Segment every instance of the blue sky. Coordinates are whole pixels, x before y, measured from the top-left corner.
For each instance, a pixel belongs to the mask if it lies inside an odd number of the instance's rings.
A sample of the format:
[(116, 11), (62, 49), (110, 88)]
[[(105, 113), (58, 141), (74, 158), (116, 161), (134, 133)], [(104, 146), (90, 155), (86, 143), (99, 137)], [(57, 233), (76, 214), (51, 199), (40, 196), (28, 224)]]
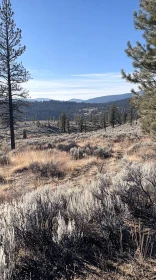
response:
[(24, 85), (29, 89), (29, 93), (32, 98), (40, 97), (44, 97), (61, 100), (67, 100), (73, 98), (87, 99), (92, 97), (115, 94), (120, 94), (130, 92), (131, 88), (137, 88), (122, 79), (120, 72), (123, 67), (128, 73), (133, 71), (131, 59), (128, 59), (124, 51), (128, 40), (134, 45), (137, 40), (141, 40), (141, 36), (140, 32), (134, 29), (133, 20), (133, 13), (139, 6), (139, 0), (133, 0), (129, 1), (121, 0), (44, 0), (12, 0), (12, 7), (15, 14), (14, 18), (17, 26), (22, 29), (22, 42), (27, 48), (25, 54), (20, 58), (24, 66), (30, 70), (33, 79)]

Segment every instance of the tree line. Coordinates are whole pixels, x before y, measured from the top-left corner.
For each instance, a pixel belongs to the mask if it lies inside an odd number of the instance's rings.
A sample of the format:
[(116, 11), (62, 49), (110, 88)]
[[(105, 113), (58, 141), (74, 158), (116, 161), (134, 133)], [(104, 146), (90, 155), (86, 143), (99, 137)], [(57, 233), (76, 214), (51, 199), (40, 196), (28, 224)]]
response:
[(122, 111), (114, 104), (111, 105), (108, 111), (106, 111), (102, 110), (99, 114), (95, 114), (95, 113), (88, 115), (76, 114), (73, 121), (71, 121), (68, 116), (69, 115), (64, 112), (61, 113), (57, 122), (57, 125), (63, 133), (68, 133), (73, 132), (74, 126), (73, 128), (73, 124), (77, 126), (79, 132), (86, 132), (92, 130), (103, 129), (106, 131), (108, 126), (110, 126), (113, 128), (118, 125), (122, 125), (123, 124), (128, 123), (132, 126), (135, 123), (137, 123), (138, 117), (136, 109), (133, 106), (131, 102), (130, 101), (129, 111), (122, 110)]
[(91, 111), (95, 112), (93, 113), (97, 113), (100, 111), (105, 110), (103, 111), (108, 111), (111, 105), (114, 104), (118, 107), (119, 107), (121, 111), (125, 109), (128, 113), (129, 107), (129, 99), (125, 99), (123, 100), (119, 100), (115, 102), (103, 103), (96, 104), (84, 103), (80, 103), (65, 101), (57, 101), (55, 100), (35, 102), (31, 102), (29, 106), (25, 108), (23, 116), (23, 120), (28, 120), (26, 121), (33, 120), (54, 120), (52, 119), (58, 120), (62, 112), (65, 112), (68, 116), (70, 120), (73, 120), (75, 115), (80, 114), (87, 114)]

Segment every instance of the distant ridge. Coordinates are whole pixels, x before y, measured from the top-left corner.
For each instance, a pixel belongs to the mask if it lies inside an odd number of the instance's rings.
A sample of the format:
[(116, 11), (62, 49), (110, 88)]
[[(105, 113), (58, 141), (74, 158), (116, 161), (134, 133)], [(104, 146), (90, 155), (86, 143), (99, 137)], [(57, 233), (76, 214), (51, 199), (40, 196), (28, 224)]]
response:
[(37, 98), (35, 99), (27, 99), (27, 101), (32, 102), (36, 102), (36, 101), (40, 102), (45, 101), (50, 101), (52, 99), (48, 98)]
[(78, 102), (76, 103), (86, 102), (86, 100), (76, 99), (72, 98), (74, 99), (70, 99), (69, 102)]
[[(113, 102), (129, 98), (133, 97), (131, 93), (124, 93), (126, 94), (110, 95), (104, 96), (92, 98), (87, 100), (78, 99), (74, 98), (67, 101), (65, 102), (69, 102), (84, 103), (95, 103), (93, 104)], [(46, 98), (38, 98), (34, 99), (27, 99), (27, 101), (32, 102), (36, 102), (51, 101), (54, 99)], [(140, 93), (142, 96), (143, 92), (141, 91), (139, 92), (137, 93)], [(54, 100), (56, 101), (60, 101), (61, 103), (61, 100)]]
[(132, 96), (132, 94), (130, 93), (124, 93), (126, 94), (113, 95), (105, 96), (97, 97), (86, 100), (76, 99), (72, 99), (68, 101), (73, 102), (82, 103), (80, 102), (89, 103), (106, 103), (115, 101), (124, 99), (129, 98), (133, 97)]
[(103, 96), (95, 98), (89, 99), (88, 98), (87, 103), (104, 103), (111, 102), (124, 99), (129, 98), (133, 97), (132, 96), (132, 94), (130, 93), (125, 93), (127, 94), (113, 95), (107, 96)]

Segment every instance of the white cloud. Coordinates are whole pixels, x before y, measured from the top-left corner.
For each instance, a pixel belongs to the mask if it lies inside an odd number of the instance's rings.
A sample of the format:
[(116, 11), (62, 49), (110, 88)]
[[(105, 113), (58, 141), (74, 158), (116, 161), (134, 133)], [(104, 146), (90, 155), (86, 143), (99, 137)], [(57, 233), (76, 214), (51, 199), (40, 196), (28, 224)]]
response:
[(67, 100), (73, 98), (87, 99), (100, 96), (109, 95), (121, 94), (130, 92), (131, 88), (137, 89), (137, 86), (131, 84), (122, 79), (121, 73), (95, 73), (91, 74), (77, 74), (79, 75), (74, 74), (67, 78), (63, 78), (53, 79), (49, 78), (45, 79), (39, 79), (41, 78), (30, 80), (26, 85), (26, 87), (29, 91), (29, 93), (32, 98), (41, 97), (45, 97), (53, 99), (62, 100)]

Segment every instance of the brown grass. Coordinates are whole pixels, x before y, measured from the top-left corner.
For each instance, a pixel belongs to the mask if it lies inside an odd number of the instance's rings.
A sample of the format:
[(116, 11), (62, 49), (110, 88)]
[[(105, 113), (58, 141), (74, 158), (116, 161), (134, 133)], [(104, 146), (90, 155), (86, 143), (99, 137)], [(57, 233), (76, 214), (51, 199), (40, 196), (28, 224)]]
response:
[[(0, 166), (0, 176), (5, 179), (5, 184), (1, 184), (0, 193), (0, 203), (6, 200), (9, 200), (14, 197), (19, 196), (25, 193), (33, 190), (37, 188), (42, 187), (46, 184), (50, 185), (53, 188), (59, 184), (59, 180), (63, 181), (65, 184), (68, 180), (73, 181), (73, 185), (77, 184), (84, 184), (84, 178), (87, 166), (88, 167), (87, 172), (93, 166), (95, 165), (101, 164), (102, 160), (94, 158), (94, 156), (83, 158), (79, 160), (74, 160), (69, 153), (55, 149), (49, 150), (34, 150), (26, 148), (21, 152), (9, 152), (10, 164), (7, 166)], [(41, 166), (50, 163), (57, 165), (57, 167), (66, 177), (59, 179), (50, 177), (42, 178), (37, 174), (33, 173), (30, 167), (32, 163), (39, 163)], [(87, 177), (91, 176), (91, 173), (88, 172)], [(96, 172), (93, 173), (98, 173), (98, 169), (96, 167)]]
[(12, 155), (11, 158), (12, 165), (10, 167), (10, 174), (23, 170), (26, 168), (29, 168), (30, 164), (37, 162), (43, 164), (49, 163), (53, 163), (58, 164), (59, 168), (66, 173), (72, 173), (75, 169), (79, 169), (84, 167), (86, 165), (91, 163), (95, 161), (95, 157), (89, 157), (81, 159), (76, 161), (72, 159), (69, 153), (62, 151), (60, 151), (55, 149), (53, 150), (47, 150), (49, 151), (39, 150), (32, 151), (30, 150), (28, 151), (15, 154)]
[(86, 139), (77, 141), (77, 144), (81, 147), (83, 147), (89, 144), (92, 146), (96, 146), (97, 145), (102, 147), (108, 144), (108, 140), (104, 138), (105, 139), (93, 138), (90, 138)]
[(29, 168), (30, 164), (37, 162), (42, 164), (51, 163), (49, 162), (57, 163), (59, 164), (61, 169), (63, 169), (65, 164), (69, 159), (69, 157), (67, 153), (66, 152), (62, 152), (55, 150), (50, 151), (38, 150), (33, 150), (35, 151), (27, 150), (29, 151), (20, 152), (16, 154), (13, 154), (11, 157), (12, 167), (11, 165), (10, 171), (12, 174), (26, 168)]
[[(138, 260), (133, 260), (126, 263), (127, 262), (116, 263), (110, 262), (106, 263), (105, 272), (101, 271), (97, 268), (91, 267), (92, 272), (93, 270), (93, 275), (87, 275), (89, 276), (84, 279), (89, 280), (139, 280), (137, 279), (143, 280), (147, 279), (151, 280), (155, 280), (156, 267), (156, 263), (155, 260), (150, 259), (152, 260), (146, 260), (146, 262), (138, 262)], [(82, 278), (79, 278), (75, 277), (74, 280), (82, 280)], [(109, 267), (113, 268), (113, 271), (109, 271)], [(108, 266), (108, 272), (107, 269), (107, 264)]]
[[(43, 150), (38, 149), (39, 147), (49, 143), (54, 143), (56, 139), (49, 137), (48, 140), (45, 136), (40, 138), (35, 138), (30, 144), (23, 140), (17, 140), (17, 148), (15, 152), (7, 152), (7, 148), (5, 151), (10, 160), (10, 164), (4, 166), (0, 165), (0, 176), (4, 179), (5, 183), (1, 182), (0, 197), (13, 196), (17, 194), (22, 194), (36, 188), (42, 187), (47, 184), (53, 187), (60, 184), (60, 179), (63, 184), (67, 183), (74, 187), (84, 185), (84, 183), (89, 183), (97, 178), (95, 177), (99, 172), (104, 173), (119, 172), (125, 163), (122, 159), (127, 161), (144, 162), (143, 155), (150, 158), (150, 157), (154, 151), (154, 147), (149, 145), (151, 141), (148, 137), (143, 136), (138, 140), (138, 138), (131, 139), (127, 136), (121, 137), (117, 137), (117, 141), (114, 140), (115, 134), (108, 139), (101, 134), (96, 132), (92, 134), (79, 135), (75, 143), (82, 148), (90, 144), (91, 147), (98, 146), (102, 147), (107, 146), (111, 146), (113, 151), (112, 157), (108, 159), (98, 159), (94, 156), (87, 156), (81, 159), (73, 160), (69, 152), (62, 151), (55, 148)], [(51, 177), (41, 178), (39, 174), (37, 175), (29, 168), (33, 162), (42, 165), (51, 164), (57, 165), (57, 168), (64, 174), (64, 178)], [(57, 135), (57, 143), (68, 145), (71, 142), (73, 142), (73, 135)], [(129, 152), (137, 142), (143, 144), (139, 150), (131, 154)]]

